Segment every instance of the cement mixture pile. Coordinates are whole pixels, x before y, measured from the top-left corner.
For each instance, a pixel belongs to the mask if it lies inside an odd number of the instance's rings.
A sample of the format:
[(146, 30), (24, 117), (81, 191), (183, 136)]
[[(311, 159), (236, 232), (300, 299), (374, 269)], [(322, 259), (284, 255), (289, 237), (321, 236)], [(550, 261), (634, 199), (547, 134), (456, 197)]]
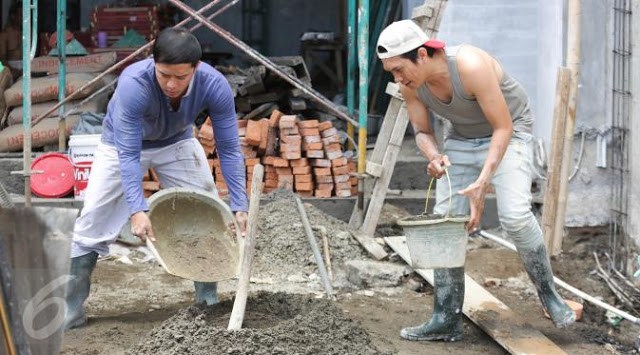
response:
[[(284, 191), (276, 191), (269, 195), (271, 202), (261, 204), (259, 214), (259, 228), (257, 237), (252, 275), (256, 277), (270, 277), (276, 279), (284, 279), (291, 275), (303, 273), (307, 276), (317, 271), (317, 266), (297, 208), (293, 193)], [(326, 228), (331, 259), (334, 266), (339, 267), (344, 261), (358, 259), (368, 259), (366, 252), (352, 236), (346, 223), (326, 214), (310, 204), (304, 204), (311, 228), (322, 227)], [(322, 250), (322, 238), (319, 232), (314, 230), (318, 246)]]
[(367, 332), (356, 322), (350, 319), (329, 300), (300, 295), (261, 292), (248, 300), (243, 329), (231, 332), (226, 329), (233, 304), (231, 300), (210, 307), (196, 305), (182, 310), (167, 320), (150, 333), (149, 337), (128, 351), (128, 355), (242, 354), (270, 355), (289, 354), (360, 354), (364, 355), (383, 354), (373, 345)]

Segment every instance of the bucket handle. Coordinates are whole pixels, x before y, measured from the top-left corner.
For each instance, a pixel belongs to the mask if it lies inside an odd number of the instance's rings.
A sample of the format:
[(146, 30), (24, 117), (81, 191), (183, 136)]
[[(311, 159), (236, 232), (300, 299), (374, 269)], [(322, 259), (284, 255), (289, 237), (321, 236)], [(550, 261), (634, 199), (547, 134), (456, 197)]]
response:
[[(445, 174), (448, 182), (450, 195), (449, 193), (449, 202), (447, 212), (444, 218), (448, 218), (450, 214), (452, 202), (452, 192), (451, 181), (449, 176), (447, 167), (444, 167)], [(430, 193), (435, 177), (432, 177), (429, 183), (428, 188), (425, 204), (425, 208), (422, 214), (427, 216), (428, 201), (429, 203)]]

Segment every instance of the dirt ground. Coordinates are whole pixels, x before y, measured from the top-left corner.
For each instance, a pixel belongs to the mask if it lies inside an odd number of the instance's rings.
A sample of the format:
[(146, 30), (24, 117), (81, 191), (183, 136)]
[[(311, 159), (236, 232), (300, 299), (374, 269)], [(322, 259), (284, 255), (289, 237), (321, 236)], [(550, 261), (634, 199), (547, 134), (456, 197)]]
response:
[[(398, 336), (402, 327), (421, 323), (428, 318), (433, 300), (432, 289), (415, 274), (407, 274), (399, 286), (362, 290), (348, 283), (341, 264), (348, 259), (365, 259), (366, 255), (355, 241), (345, 236), (347, 225), (308, 205), (307, 212), (312, 224), (324, 226), (330, 239), (337, 297), (335, 302), (326, 300), (310, 249), (293, 203), (279, 196), (260, 210), (260, 230), (245, 329), (236, 334), (225, 331), (235, 287), (234, 280), (220, 282), (219, 289), (221, 303), (208, 309), (193, 307), (193, 287), (191, 282), (169, 275), (142, 249), (114, 248), (115, 257), (100, 259), (93, 277), (92, 293), (86, 305), (89, 318), (89, 326), (65, 332), (62, 354), (273, 354), (503, 354), (507, 352), (465, 317), (464, 339), (456, 343), (426, 343), (405, 341)], [(516, 254), (487, 241), (475, 239), (469, 243), (466, 272), (482, 285), (488, 279), (498, 280), (488, 290), (569, 354), (636, 354), (632, 347), (640, 328), (623, 321), (617, 329), (606, 323), (605, 312), (585, 302), (584, 319), (567, 330), (556, 329), (543, 315), (541, 306)], [(600, 230), (576, 230), (565, 239), (564, 254), (552, 262), (556, 275), (570, 284), (615, 305), (615, 300), (605, 284), (590, 274), (595, 265), (591, 253), (606, 247), (606, 235)], [(398, 232), (391, 220), (404, 212), (397, 208), (387, 205), (379, 231), (387, 236)], [(564, 298), (580, 300), (562, 290)], [(389, 262), (403, 264), (396, 255)]]

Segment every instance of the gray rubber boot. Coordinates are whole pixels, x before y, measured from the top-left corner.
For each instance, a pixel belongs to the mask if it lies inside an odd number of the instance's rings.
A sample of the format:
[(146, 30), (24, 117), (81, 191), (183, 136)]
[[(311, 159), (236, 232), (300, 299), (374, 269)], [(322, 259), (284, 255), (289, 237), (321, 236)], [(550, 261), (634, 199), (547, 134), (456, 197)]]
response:
[(218, 303), (217, 294), (217, 282), (200, 282), (194, 281), (195, 294), (196, 302), (199, 303), (206, 303), (207, 306), (213, 305)]
[(400, 336), (405, 339), (415, 341), (445, 341), (450, 342), (462, 340), (462, 328), (463, 324), (462, 313), (462, 308), (464, 300), (464, 266), (459, 268), (439, 269), (434, 269), (434, 303), (433, 312), (430, 320), (418, 326), (405, 328), (401, 330)]
[(541, 245), (532, 250), (520, 251), (520, 255), (526, 270), (529, 276), (536, 288), (540, 299), (545, 309), (550, 316), (556, 327), (561, 328), (565, 328), (575, 322), (575, 313), (564, 301), (557, 292), (554, 285), (552, 270), (547, 254), (545, 245)]
[(66, 307), (64, 325), (64, 330), (80, 327), (86, 325), (87, 319), (83, 304), (89, 295), (91, 282), (91, 276), (96, 264), (98, 256), (97, 252), (92, 252), (79, 257), (71, 258), (70, 274), (71, 278), (67, 285), (66, 298), (65, 296)]

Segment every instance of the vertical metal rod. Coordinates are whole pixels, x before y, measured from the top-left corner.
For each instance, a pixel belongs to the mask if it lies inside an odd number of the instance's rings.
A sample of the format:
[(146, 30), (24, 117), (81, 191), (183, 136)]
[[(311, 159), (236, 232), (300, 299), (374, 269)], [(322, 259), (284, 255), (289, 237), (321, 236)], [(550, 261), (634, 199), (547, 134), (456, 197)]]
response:
[[(66, 0), (57, 0), (57, 10), (58, 14), (57, 21), (57, 44), (59, 63), (58, 102), (62, 102), (66, 95), (66, 16), (67, 18)], [(66, 117), (64, 114), (64, 104), (59, 107), (58, 121), (59, 135), (59, 142), (58, 140), (59, 151), (66, 151)]]
[[(348, 49), (347, 72), (347, 86), (346, 91), (347, 95), (346, 100), (349, 115), (354, 116), (355, 91), (356, 65), (357, 52), (356, 39), (356, 0), (347, 0), (348, 4), (348, 23), (347, 27), (348, 35)], [(354, 138), (355, 129), (353, 125), (349, 123), (347, 127), (347, 133), (349, 137)], [(355, 148), (349, 140), (348, 147), (349, 150)]]
[(23, 17), (22, 44), (23, 72), (22, 77), (23, 105), (23, 170), (25, 185), (25, 207), (31, 207), (31, 188), (30, 177), (31, 173), (30, 169), (31, 161), (31, 74), (31, 60), (30, 56), (31, 36), (31, 13), (32, 11), (31, 0), (27, 0), (22, 3)]
[[(369, 47), (368, 43), (369, 39), (369, 0), (359, 0), (358, 17), (358, 48), (359, 70), (359, 124), (358, 147), (359, 154), (358, 159), (358, 170), (359, 176), (363, 177), (365, 172), (366, 158), (367, 130), (368, 98), (368, 69)], [(360, 178), (358, 188), (358, 208), (364, 210), (364, 180)]]

